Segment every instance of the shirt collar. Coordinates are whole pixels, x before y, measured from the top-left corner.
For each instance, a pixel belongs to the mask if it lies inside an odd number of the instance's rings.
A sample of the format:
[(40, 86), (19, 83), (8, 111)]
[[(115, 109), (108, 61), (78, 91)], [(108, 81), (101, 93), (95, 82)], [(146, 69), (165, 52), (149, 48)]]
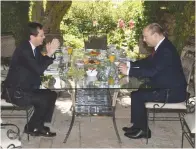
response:
[(165, 38), (165, 36), (163, 39), (159, 41), (159, 43), (155, 46), (154, 50), (156, 51), (159, 46), (163, 41)]
[(32, 48), (33, 51), (36, 47), (29, 41), (30, 44)]

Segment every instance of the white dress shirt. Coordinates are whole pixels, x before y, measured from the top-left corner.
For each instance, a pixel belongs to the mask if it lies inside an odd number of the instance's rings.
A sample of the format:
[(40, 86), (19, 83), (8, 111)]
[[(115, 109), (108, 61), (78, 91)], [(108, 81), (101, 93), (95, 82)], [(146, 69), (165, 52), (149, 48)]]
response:
[(31, 45), (34, 56), (35, 56), (35, 55), (34, 51), (36, 47), (29, 41), (30, 45)]
[[(163, 41), (165, 38), (164, 36), (163, 40), (162, 38), (155, 47), (154, 50), (156, 51), (159, 46)], [(127, 75), (129, 75), (130, 67), (130, 62), (127, 62), (127, 68), (128, 66)], [(136, 67), (134, 68), (138, 68), (140, 67)]]
[(164, 38), (160, 40), (158, 44), (155, 46), (154, 50), (156, 51), (159, 46), (163, 41), (165, 38), (164, 36)]

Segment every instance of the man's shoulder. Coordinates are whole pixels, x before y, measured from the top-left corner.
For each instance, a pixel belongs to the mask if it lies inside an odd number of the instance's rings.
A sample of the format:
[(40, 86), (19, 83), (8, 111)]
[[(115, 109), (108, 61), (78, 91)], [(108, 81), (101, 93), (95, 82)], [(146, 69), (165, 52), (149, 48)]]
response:
[(18, 46), (18, 48), (25, 47), (26, 46), (30, 46), (30, 44), (28, 40), (25, 40), (21, 42)]
[(171, 51), (175, 50), (173, 51), (177, 50), (173, 43), (167, 38), (165, 38), (161, 45), (160, 46), (160, 47), (166, 49), (163, 51), (167, 50)]
[(31, 47), (29, 41), (28, 40), (24, 40), (26, 41), (22, 41), (17, 47), (16, 50), (23, 50), (27, 49)]

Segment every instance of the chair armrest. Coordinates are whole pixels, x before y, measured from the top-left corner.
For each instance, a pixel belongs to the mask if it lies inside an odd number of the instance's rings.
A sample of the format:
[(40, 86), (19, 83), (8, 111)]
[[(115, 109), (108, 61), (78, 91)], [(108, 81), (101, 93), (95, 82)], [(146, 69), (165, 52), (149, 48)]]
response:
[(160, 108), (162, 108), (164, 107), (167, 102), (168, 104), (168, 99), (170, 91), (170, 89), (166, 89), (166, 97), (164, 101), (162, 106), (160, 107), (159, 104), (155, 104), (154, 103), (153, 108), (156, 108), (156, 106)]

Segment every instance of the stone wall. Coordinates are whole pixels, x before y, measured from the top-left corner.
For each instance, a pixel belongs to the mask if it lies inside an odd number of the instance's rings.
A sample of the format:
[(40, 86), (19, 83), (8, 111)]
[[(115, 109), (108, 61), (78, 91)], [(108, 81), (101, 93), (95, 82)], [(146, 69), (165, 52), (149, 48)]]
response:
[(6, 36), (1, 36), (1, 57), (11, 57), (16, 47), (15, 44), (15, 40), (13, 36), (14, 35), (4, 35)]

